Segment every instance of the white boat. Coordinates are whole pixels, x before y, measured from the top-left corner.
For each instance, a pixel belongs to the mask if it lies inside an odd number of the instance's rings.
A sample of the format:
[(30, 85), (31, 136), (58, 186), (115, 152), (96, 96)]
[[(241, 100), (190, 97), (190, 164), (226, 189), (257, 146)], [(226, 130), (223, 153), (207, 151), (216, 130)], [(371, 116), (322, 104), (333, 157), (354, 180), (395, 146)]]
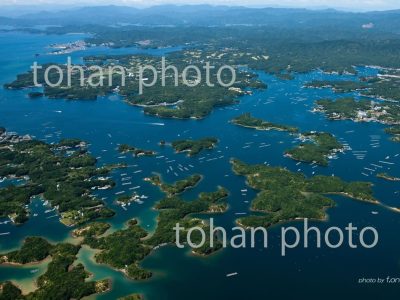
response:
[(394, 163), (390, 162), (382, 161), (378, 161), (381, 163), (390, 165), (394, 165)]
[(238, 272), (232, 272), (234, 273), (230, 273), (226, 274), (226, 277), (230, 277), (238, 275)]

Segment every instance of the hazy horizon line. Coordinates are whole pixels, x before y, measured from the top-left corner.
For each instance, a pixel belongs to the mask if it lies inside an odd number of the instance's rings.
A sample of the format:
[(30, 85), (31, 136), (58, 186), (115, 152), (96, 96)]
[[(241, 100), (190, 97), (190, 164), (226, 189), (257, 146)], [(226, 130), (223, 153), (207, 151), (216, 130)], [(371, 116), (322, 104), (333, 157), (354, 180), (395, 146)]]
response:
[[(395, 8), (389, 8), (359, 9), (346, 7), (323, 5), (312, 5), (308, 6), (306, 5), (294, 6), (286, 5), (268, 4), (264, 5), (260, 4), (246, 4), (238, 3), (224, 4), (220, 3), (216, 4), (206, 3), (208, 2), (200, 3), (161, 3), (146, 5), (148, 4), (130, 3), (125, 2), (123, 3), (73, 3), (67, 4), (45, 3), (32, 4), (22, 3), (0, 3), (0, 7), (10, 9), (19, 9), (23, 8), (38, 12), (39, 11), (49, 10), (54, 12), (74, 9), (96, 7), (105, 7), (109, 6), (118, 7), (127, 7), (139, 9), (139, 10), (165, 6), (174, 6), (179, 7), (192, 6), (227, 7), (227, 8), (234, 7), (240, 7), (254, 9), (294, 9), (317, 10), (335, 10), (341, 12), (363, 13), (372, 12), (379, 12), (400, 10), (400, 6)], [(24, 14), (22, 11), (20, 15)]]

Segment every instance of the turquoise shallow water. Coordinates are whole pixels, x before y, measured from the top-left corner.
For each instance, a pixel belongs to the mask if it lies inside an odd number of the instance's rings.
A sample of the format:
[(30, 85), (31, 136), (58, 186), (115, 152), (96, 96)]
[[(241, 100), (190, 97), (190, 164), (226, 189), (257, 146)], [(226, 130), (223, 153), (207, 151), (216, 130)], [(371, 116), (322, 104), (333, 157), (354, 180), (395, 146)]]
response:
[[(217, 224), (228, 228), (234, 225), (235, 213), (248, 212), (248, 203), (257, 192), (250, 190), (244, 198), (239, 190), (246, 188), (244, 179), (232, 174), (229, 159), (234, 156), (249, 163), (268, 163), (286, 167), (294, 171), (300, 170), (306, 174), (335, 174), (347, 180), (368, 180), (373, 182), (376, 197), (388, 206), (400, 206), (399, 184), (361, 175), (367, 165), (387, 159), (395, 164), (383, 166), (393, 175), (400, 175), (400, 145), (390, 142), (381, 125), (372, 123), (330, 122), (321, 115), (311, 113), (312, 103), (317, 99), (329, 96), (338, 97), (329, 90), (302, 89), (303, 84), (313, 79), (340, 78), (337, 76), (315, 72), (298, 75), (293, 81), (282, 81), (261, 72), (260, 78), (269, 85), (268, 91), (256, 91), (253, 95), (243, 97), (238, 105), (217, 109), (208, 117), (200, 121), (164, 120), (144, 115), (141, 109), (128, 105), (115, 95), (100, 98), (96, 101), (74, 101), (39, 99), (31, 100), (26, 97), (26, 91), (10, 91), (0, 88), (0, 125), (22, 134), (30, 134), (48, 142), (64, 138), (77, 137), (90, 142), (90, 150), (99, 160), (99, 164), (115, 162), (127, 162), (131, 167), (113, 174), (118, 183), (114, 190), (100, 194), (118, 214), (110, 221), (114, 228), (121, 228), (128, 219), (136, 217), (147, 230), (153, 230), (157, 213), (150, 208), (163, 196), (158, 190), (141, 179), (155, 171), (161, 173), (166, 180), (173, 181), (195, 172), (205, 175), (204, 179), (196, 188), (185, 193), (184, 198), (193, 199), (200, 191), (213, 191), (218, 184), (230, 189), (229, 210), (223, 215), (213, 216)], [(112, 277), (114, 290), (95, 298), (111, 299), (135, 292), (142, 292), (150, 299), (290, 299), (294, 297), (313, 299), (361, 298), (374, 300), (378, 295), (397, 300), (399, 285), (372, 286), (356, 284), (359, 277), (400, 277), (400, 235), (400, 215), (384, 208), (335, 196), (338, 206), (329, 210), (329, 222), (310, 222), (323, 230), (329, 226), (344, 227), (350, 222), (359, 227), (372, 226), (377, 228), (380, 238), (378, 246), (371, 250), (342, 248), (338, 249), (314, 248), (290, 250), (285, 258), (280, 256), (280, 226), (270, 229), (269, 249), (262, 249), (260, 244), (254, 249), (226, 249), (208, 258), (193, 257), (188, 251), (169, 246), (158, 249), (143, 262), (143, 266), (156, 274), (152, 279), (142, 282), (132, 281), (106, 266), (93, 263), (91, 250), (83, 248), (78, 256), (96, 279)], [(355, 150), (368, 150), (364, 160), (356, 160), (353, 152), (349, 151), (332, 161), (327, 168), (299, 164), (282, 156), (285, 149), (293, 146), (293, 138), (286, 133), (255, 131), (237, 127), (228, 123), (231, 118), (245, 111), (274, 122), (297, 126), (302, 130), (330, 131)], [(0, 85), (13, 80), (17, 73), (27, 70), (35, 58), (34, 53), (45, 54), (50, 43), (79, 40), (83, 35), (45, 36), (19, 33), (5, 34), (0, 35)], [(56, 242), (68, 238), (70, 229), (60, 224), (38, 199), (31, 204), (33, 212), (39, 214), (24, 225), (17, 227), (7, 224), (0, 224), (0, 232), (11, 232), (6, 236), (0, 236), (0, 252), (16, 248), (27, 235), (40, 235)], [(218, 148), (193, 158), (175, 154), (169, 147), (161, 148), (156, 144), (163, 139), (168, 141), (179, 138), (197, 138), (214, 135), (220, 139)], [(149, 196), (142, 205), (133, 204), (125, 211), (112, 203), (115, 192), (128, 189), (121, 185), (120, 173), (128, 173), (132, 178), (132, 186), (140, 185), (140, 193)], [(127, 143), (140, 147), (157, 150), (162, 158), (121, 159), (116, 149), (118, 143)], [(16, 267), (0, 267), (0, 280), (11, 279), (27, 280), (33, 274)], [(142, 51), (133, 48), (113, 50), (95, 49), (72, 53), (73, 60), (78, 63), (83, 55), (102, 53), (137, 53)], [(40, 63), (53, 61), (66, 62), (66, 56), (41, 55), (38, 59)], [(174, 49), (157, 49), (144, 52), (155, 55), (161, 55)], [(380, 140), (380, 147), (373, 148), (370, 144), (376, 139)], [(238, 276), (227, 278), (226, 273), (239, 272)], [(179, 176), (166, 171), (171, 165)], [(374, 69), (361, 69), (362, 73), (374, 73)], [(187, 167), (189, 171), (179, 171), (179, 164)], [(161, 127), (153, 123), (165, 123)], [(302, 224), (293, 224), (301, 229)], [(371, 211), (380, 212), (374, 216)]]

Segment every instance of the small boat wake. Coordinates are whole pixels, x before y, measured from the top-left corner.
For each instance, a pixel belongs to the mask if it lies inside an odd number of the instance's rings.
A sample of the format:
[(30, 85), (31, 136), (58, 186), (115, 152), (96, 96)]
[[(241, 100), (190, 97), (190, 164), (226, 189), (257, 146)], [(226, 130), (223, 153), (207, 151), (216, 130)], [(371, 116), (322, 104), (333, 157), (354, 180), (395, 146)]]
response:
[(165, 126), (165, 123), (155, 122), (141, 122), (143, 123), (138, 122), (133, 124), (138, 125), (143, 125), (158, 126)]

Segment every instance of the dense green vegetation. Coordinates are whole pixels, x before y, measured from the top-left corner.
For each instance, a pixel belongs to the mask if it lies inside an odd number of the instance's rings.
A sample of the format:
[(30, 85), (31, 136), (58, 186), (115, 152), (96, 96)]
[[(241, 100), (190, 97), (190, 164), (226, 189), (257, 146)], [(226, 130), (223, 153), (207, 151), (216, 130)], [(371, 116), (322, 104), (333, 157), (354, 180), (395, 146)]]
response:
[(378, 102), (365, 99), (357, 100), (353, 98), (340, 98), (335, 100), (328, 99), (324, 99), (316, 101), (316, 107), (315, 111), (323, 112), (327, 117), (333, 120), (338, 120), (349, 119), (357, 121), (373, 121), (391, 125), (400, 124), (400, 106), (396, 103), (386, 101), (382, 102)]
[(28, 97), (31, 98), (39, 98), (44, 96), (44, 94), (40, 92), (30, 92), (29, 94), (28, 92)]
[(259, 130), (272, 130), (287, 131), (293, 133), (294, 133), (298, 132), (298, 128), (285, 125), (282, 125), (273, 123), (257, 118), (253, 117), (250, 113), (245, 113), (233, 119), (232, 122), (234, 124), (245, 127), (252, 128)]
[[(43, 92), (31, 92), (29, 96), (39, 97), (43, 95), (49, 98), (61, 98), (73, 100), (95, 100), (99, 96), (105, 95), (115, 89), (117, 85), (109, 85), (107, 84), (95, 86), (88, 81), (91, 77), (91, 82), (98, 83), (96, 73), (85, 66), (82, 66), (83, 70), (82, 74), (84, 79), (81, 81), (80, 72), (72, 72), (70, 85), (68, 83), (67, 66), (62, 64), (49, 63), (42, 66), (42, 68), (37, 70), (37, 79), (36, 83), (42, 86)], [(33, 70), (25, 73), (18, 74), (16, 80), (10, 83), (5, 84), (3, 88), (10, 89), (19, 89), (35, 87), (34, 76)], [(52, 65), (57, 65), (63, 72), (63, 79), (58, 86), (51, 86), (45, 83), (45, 69)], [(60, 75), (56, 69), (51, 69), (48, 73), (48, 79), (50, 83), (54, 84), (58, 82)]]
[(379, 173), (376, 175), (379, 179), (380, 178), (390, 181), (400, 181), (400, 177), (396, 177), (391, 175), (387, 173), (386, 173), (382, 172), (384, 173)]
[(162, 179), (160, 175), (155, 175), (151, 177), (145, 179), (145, 180), (150, 182), (154, 185), (159, 186), (162, 191), (168, 195), (171, 196), (179, 194), (183, 192), (187, 189), (192, 188), (197, 185), (202, 178), (202, 176), (198, 174), (194, 174), (182, 180), (176, 181), (175, 183), (171, 184), (166, 183), (162, 181)]
[(128, 228), (121, 230), (119, 230), (111, 234), (104, 237), (98, 238), (91, 236), (85, 238), (84, 243), (95, 249), (101, 249), (100, 253), (96, 254), (95, 258), (97, 263), (104, 263), (124, 272), (128, 276), (134, 279), (145, 279), (151, 277), (151, 272), (141, 269), (138, 265), (139, 262), (150, 253), (151, 248), (143, 243), (142, 239), (147, 236), (147, 232), (140, 227), (135, 220), (131, 220), (128, 224)]
[[(228, 195), (228, 191), (221, 187), (216, 191), (208, 193), (201, 193), (197, 199), (192, 201), (186, 201), (177, 197), (172, 194), (155, 205), (155, 209), (160, 210), (156, 230), (151, 236), (139, 226), (136, 220), (129, 221), (126, 229), (119, 230), (103, 237), (99, 237), (86, 235), (83, 243), (88, 245), (92, 248), (102, 250), (95, 256), (96, 262), (107, 264), (123, 272), (129, 277), (135, 279), (145, 279), (150, 277), (152, 273), (140, 267), (140, 262), (154, 249), (166, 243), (175, 243), (176, 234), (173, 229), (177, 223), (186, 228), (182, 233), (186, 232), (191, 226), (200, 226), (204, 228), (206, 232), (209, 232), (207, 225), (198, 219), (190, 217), (191, 214), (206, 213), (219, 213), (225, 211), (227, 206), (224, 200)], [(192, 250), (198, 254), (207, 255), (219, 249), (221, 245), (217, 238), (213, 237), (214, 244), (211, 248), (209, 237), (203, 247)], [(199, 234), (193, 234), (192, 242), (198, 242), (201, 237)]]
[(94, 236), (96, 237), (101, 235), (105, 233), (111, 226), (110, 224), (102, 222), (92, 222), (84, 226), (77, 228), (72, 231), (72, 235), (75, 237), (89, 237)]
[[(231, 87), (224, 87), (218, 83), (215, 71), (208, 76), (204, 67), (204, 61), (207, 61), (217, 69), (227, 63), (222, 54), (215, 49), (209, 51), (203, 50), (201, 46), (199, 49), (185, 50), (169, 54), (166, 58), (166, 66), (175, 66), (178, 71), (175, 78), (173, 71), (165, 71), (165, 83), (159, 78), (155, 85), (149, 87), (145, 87), (142, 94), (138, 93), (139, 87), (139, 80), (127, 81), (126, 85), (120, 87), (120, 94), (126, 97), (128, 103), (143, 107), (145, 113), (165, 118), (178, 118), (182, 119), (193, 118), (198, 119), (207, 116), (215, 107), (229, 105), (235, 103), (241, 95), (250, 93), (249, 88), (266, 88), (265, 84), (259, 81), (256, 75), (235, 67), (236, 80)], [(87, 57), (85, 62), (108, 65), (110, 60), (115, 64), (126, 66), (131, 70), (135, 70), (142, 64), (153, 65), (156, 69), (161, 70), (161, 63), (160, 59), (147, 56), (120, 55), (120, 56)], [(182, 71), (189, 65), (196, 66), (200, 71), (199, 76), (193, 72), (188, 72), (185, 79)], [(222, 82), (231, 82), (231, 74), (227, 72), (221, 72), (221, 78)], [(150, 81), (154, 79), (152, 72), (146, 72), (143, 77)], [(204, 79), (208, 77), (209, 83)], [(187, 81), (191, 86), (186, 85)]]
[[(228, 206), (224, 200), (228, 195), (228, 191), (220, 186), (217, 191), (209, 193), (201, 193), (197, 200), (186, 201), (175, 196), (172, 196), (165, 198), (156, 204), (155, 208), (160, 211), (157, 227), (154, 233), (147, 241), (148, 244), (154, 245), (158, 245), (166, 243), (176, 243), (176, 237), (175, 232), (172, 230), (178, 222), (184, 229), (181, 234), (185, 234), (190, 227), (198, 226), (202, 227), (207, 234), (206, 242), (201, 248), (193, 249), (194, 252), (199, 254), (206, 255), (218, 250), (221, 246), (221, 244), (216, 237), (212, 237), (214, 242), (213, 248), (210, 244), (209, 228), (202, 220), (190, 217), (191, 214), (208, 213), (221, 213), (225, 211)], [(200, 234), (192, 234), (192, 242), (197, 243), (200, 238)]]
[(117, 299), (120, 300), (143, 300), (144, 298), (142, 294), (133, 294), (119, 298)]
[(338, 177), (318, 175), (307, 179), (303, 174), (297, 173), (278, 167), (271, 167), (264, 165), (248, 165), (238, 160), (232, 159), (233, 169), (235, 173), (246, 177), (249, 186), (260, 191), (256, 197), (252, 202), (251, 206), (252, 210), (257, 211), (264, 214), (252, 215), (239, 219), (238, 223), (245, 227), (258, 226), (263, 226), (267, 227), (277, 223), (289, 221), (301, 218), (320, 219), (325, 219), (325, 208), (334, 206), (335, 202), (323, 195), (329, 194), (341, 194), (356, 199), (373, 203), (377, 203), (372, 194), (371, 184), (366, 182), (345, 182)]
[(368, 87), (369, 88), (362, 92), (363, 95), (377, 97), (385, 100), (389, 100), (400, 101), (400, 93), (399, 89), (400, 85), (400, 79), (399, 74), (392, 75), (392, 71), (390, 70), (382, 69), (384, 74), (379, 77), (375, 77), (367, 79)]
[[(321, 69), (328, 72), (348, 72), (355, 73), (354, 66), (365, 65), (373, 65), (387, 67), (399, 67), (399, 55), (396, 51), (400, 43), (397, 34), (376, 29), (366, 30), (362, 28), (362, 24), (372, 22), (367, 18), (357, 21), (358, 16), (342, 22), (340, 17), (332, 19), (324, 26), (305, 24), (312, 21), (304, 17), (294, 25), (291, 19), (283, 22), (276, 19), (286, 19), (281, 14), (274, 15), (272, 23), (267, 26), (243, 26), (219, 26), (215, 27), (205, 26), (184, 26), (161, 28), (127, 26), (122, 29), (103, 26), (87, 26), (60, 28), (48, 28), (53, 33), (78, 32), (91, 32), (95, 35), (87, 39), (88, 43), (100, 45), (104, 44), (114, 47), (140, 46), (145, 48), (187, 44), (198, 47), (202, 46), (217, 49), (223, 48), (232, 49), (232, 54), (228, 58), (238, 64), (246, 65), (252, 68), (274, 73), (307, 72), (311, 70)], [(262, 56), (268, 56), (269, 60), (264, 60)], [(264, 23), (267, 18), (258, 21)], [(140, 41), (150, 42), (145, 45)]]
[(13, 285), (10, 281), (8, 281), (0, 283), (0, 299), (3, 300), (17, 300), (24, 299), (24, 298), (20, 289)]
[[(178, 70), (177, 83), (172, 72), (168, 71), (164, 87), (158, 81), (154, 86), (145, 88), (142, 94), (138, 93), (139, 83), (136, 71), (140, 65), (151, 65), (160, 70), (160, 59), (144, 55), (111, 55), (89, 56), (85, 58), (84, 73), (84, 85), (80, 84), (80, 72), (73, 73), (70, 88), (63, 81), (61, 87), (43, 86), (43, 94), (52, 98), (83, 99), (95, 99), (100, 95), (116, 92), (123, 96), (128, 103), (143, 107), (146, 113), (167, 118), (202, 118), (209, 114), (215, 107), (235, 103), (241, 95), (250, 93), (251, 89), (266, 88), (265, 84), (258, 80), (256, 75), (246, 71), (250, 69), (266, 71), (284, 79), (291, 79), (296, 72), (306, 72), (319, 69), (329, 72), (347, 73), (356, 73), (354, 66), (365, 65), (373, 65), (391, 68), (400, 67), (398, 49), (400, 42), (398, 35), (362, 29), (360, 24), (353, 27), (351, 31), (342, 29), (342, 23), (340, 28), (332, 26), (324, 28), (280, 28), (259, 26), (255, 27), (240, 26), (226, 27), (199, 27), (155, 28), (128, 26), (121, 28), (98, 26), (90, 26), (62, 28), (47, 28), (49, 32), (65, 32), (81, 30), (95, 34), (86, 41), (91, 45), (106, 45), (112, 47), (138, 46), (148, 48), (176, 45), (186, 45), (186, 48), (167, 55), (166, 65), (175, 65)], [(390, 69), (382, 69), (385, 77), (363, 79), (359, 82), (342, 81), (326, 82), (313, 82), (308, 85), (317, 87), (330, 86), (341, 92), (360, 90), (366, 95), (372, 95), (386, 99), (400, 99), (398, 91), (399, 79), (392, 76)], [(213, 88), (205, 82), (204, 62), (208, 62), (217, 69), (224, 65), (234, 66), (238, 78), (230, 88), (216, 84)], [(191, 88), (183, 84), (182, 71), (188, 64), (200, 67), (202, 80), (197, 83), (195, 74), (189, 72), (187, 80), (196, 85)], [(18, 75), (15, 81), (4, 86), (12, 89), (32, 86), (32, 72)], [(124, 87), (121, 83), (121, 71), (108, 71), (109, 66), (122, 65), (126, 73), (130, 73)], [(107, 79), (112, 78), (112, 84), (95, 87), (89, 86), (89, 76), (94, 83), (101, 78), (101, 73)], [(59, 76), (54, 69), (50, 74), (51, 81), (56, 82)], [(102, 72), (88, 68), (94, 64), (102, 66)], [(42, 84), (45, 66), (39, 73), (38, 82)], [(229, 81), (229, 74), (222, 73), (223, 81)], [(215, 71), (211, 76), (211, 83), (216, 83)], [(145, 77), (152, 81), (152, 74), (145, 73)], [(64, 73), (66, 66), (60, 65)]]
[(313, 88), (332, 88), (335, 92), (340, 93), (346, 93), (358, 90), (362, 90), (367, 88), (368, 86), (367, 84), (363, 82), (353, 81), (342, 80), (334, 81), (324, 81), (314, 80), (306, 84), (306, 87)]
[(330, 119), (352, 119), (357, 117), (358, 111), (367, 111), (371, 109), (371, 101), (366, 99), (358, 100), (351, 98), (342, 98), (334, 100), (328, 99), (324, 99), (316, 101), (317, 106), (318, 104), (317, 110), (323, 111)]
[[(257, 18), (257, 26), (221, 26), (211, 27), (206, 23), (201, 26), (182, 26), (161, 28), (126, 26), (122, 29), (108, 26), (73, 26), (62, 28), (48, 28), (49, 33), (82, 32), (91, 32), (95, 35), (85, 40), (89, 43), (99, 45), (103, 44), (118, 48), (132, 46), (151, 48), (188, 44), (192, 46), (201, 46), (216, 49), (227, 48), (232, 50), (231, 55), (226, 59), (238, 65), (246, 65), (251, 68), (276, 73), (307, 72), (311, 70), (321, 69), (328, 72), (348, 72), (355, 73), (354, 66), (365, 65), (373, 65), (387, 67), (400, 67), (398, 49), (399, 45), (398, 30), (393, 26), (386, 33), (383, 28), (366, 30), (362, 28), (362, 24), (371, 22), (370, 17), (357, 16), (351, 15), (331, 18), (321, 26), (314, 23), (315, 17), (311, 20), (303, 16), (295, 24), (290, 17), (278, 14), (271, 17)], [(223, 19), (230, 24), (232, 19)], [(269, 60), (264, 60), (262, 56), (268, 56)], [(395, 22), (392, 15), (389, 22)], [(261, 27), (266, 22), (270, 24)], [(142, 41), (149, 41), (145, 45)], [(240, 24), (248, 24), (247, 21)]]
[[(56, 208), (61, 215), (61, 221), (67, 225), (79, 224), (93, 219), (109, 217), (115, 213), (104, 206), (104, 202), (90, 195), (90, 191), (96, 187), (113, 186), (114, 182), (110, 179), (101, 180), (97, 177), (105, 175), (110, 171), (110, 167), (97, 168), (95, 158), (88, 154), (84, 144), (79, 140), (72, 139), (62, 141), (58, 144), (48, 144), (34, 140), (21, 138), (17, 136), (7, 136), (0, 144), (0, 177), (12, 176), (27, 178), (26, 184), (17, 186), (13, 185), (0, 189), (0, 217), (9, 217), (16, 223), (22, 223), (27, 220), (28, 212), (24, 205), (29, 204), (32, 196), (42, 194), (44, 199), (48, 200), (52, 207)], [(19, 139), (18, 142), (10, 142), (14, 139)]]
[(316, 106), (315, 111), (324, 113), (330, 120), (341, 120), (348, 119), (356, 121), (372, 121), (390, 125), (395, 125), (384, 130), (385, 132), (392, 135), (392, 140), (396, 142), (400, 142), (400, 132), (399, 128), (400, 120), (400, 107), (397, 103), (388, 101), (378, 102), (365, 99), (357, 100), (353, 98), (341, 98), (336, 100), (324, 99), (316, 101)]
[(136, 193), (134, 193), (130, 195), (123, 195), (118, 197), (115, 201), (116, 203), (121, 205), (125, 205), (131, 202), (136, 201), (140, 199), (140, 196)]
[[(154, 85), (145, 88), (141, 94), (139, 86), (140, 78), (137, 70), (143, 65), (150, 65), (161, 70), (161, 62), (159, 58), (142, 55), (116, 55), (90, 56), (85, 58), (86, 64), (82, 66), (82, 80), (80, 72), (73, 72), (69, 84), (66, 65), (58, 65), (63, 71), (63, 81), (57, 86), (49, 86), (45, 81), (45, 70), (50, 64), (43, 65), (42, 69), (38, 70), (37, 83), (43, 84), (43, 94), (50, 98), (79, 99), (93, 99), (111, 92), (117, 92), (124, 97), (127, 102), (133, 105), (144, 107), (144, 112), (161, 117), (186, 119), (191, 118), (202, 118), (209, 114), (215, 107), (233, 104), (238, 100), (239, 96), (250, 93), (250, 89), (263, 89), (267, 86), (257, 79), (257, 75), (239, 68), (234, 65), (236, 78), (232, 85), (228, 87), (223, 86), (218, 83), (216, 71), (209, 75), (204, 68), (204, 60), (208, 60), (216, 70), (228, 62), (222, 57), (224, 53), (216, 55), (216, 49), (205, 51), (201, 49), (195, 49), (169, 54), (167, 58), (166, 66), (172, 65), (178, 69), (177, 78), (172, 74), (166, 72), (164, 85), (159, 77)], [(33, 71), (18, 75), (16, 80), (3, 86), (9, 89), (17, 89), (33, 87)], [(187, 72), (185, 77), (183, 71), (187, 65), (197, 66), (201, 72), (199, 79), (197, 74)], [(59, 75), (57, 70), (53, 69), (49, 72), (49, 80), (52, 84), (58, 81)], [(220, 77), (224, 83), (230, 82), (232, 78), (231, 72), (221, 72)], [(143, 73), (143, 77), (152, 80), (154, 75), (149, 71)], [(101, 70), (89, 68), (95, 64), (101, 66)], [(112, 69), (115, 65), (122, 66), (123, 72), (120, 68)], [(209, 77), (210, 83), (205, 79)]]
[(39, 237), (29, 237), (25, 239), (25, 240), (20, 250), (16, 250), (8, 253), (4, 255), (0, 258), (0, 262), (3, 263), (7, 262), (8, 263), (26, 264), (27, 263), (38, 262), (45, 259), (49, 255), (51, 250), (53, 246), (43, 239)]
[(361, 81), (351, 81), (347, 80), (339, 81), (313, 81), (305, 85), (308, 87), (321, 88), (332, 88), (335, 92), (342, 93), (346, 93), (356, 91), (360, 91), (362, 95), (366, 96), (370, 96), (383, 99), (384, 100), (389, 100), (400, 101), (400, 91), (399, 93), (400, 80), (397, 74), (392, 76), (392, 71), (385, 69), (381, 69), (383, 75), (376, 77), (361, 78)]
[(392, 135), (392, 140), (396, 142), (400, 142), (400, 125), (395, 125), (397, 126), (390, 127), (385, 129), (385, 132), (391, 135)]
[(319, 132), (310, 132), (301, 134), (300, 138), (304, 141), (309, 141), (312, 143), (303, 143), (290, 150), (286, 151), (286, 153), (290, 158), (301, 161), (310, 163), (314, 162), (320, 165), (324, 166), (328, 166), (328, 159), (330, 155), (334, 155), (335, 153), (343, 150), (343, 145), (337, 141), (337, 140), (333, 135), (329, 133)]
[(44, 258), (45, 255), (50, 255), (51, 259), (46, 272), (38, 278), (36, 283), (38, 288), (33, 292), (25, 296), (21, 295), (19, 289), (7, 282), (2, 284), (3, 287), (1, 296), (6, 297), (16, 296), (18, 298), (1, 298), (4, 299), (40, 299), (44, 300), (51, 299), (79, 299), (100, 292), (104, 292), (110, 288), (108, 280), (98, 281), (85, 281), (90, 276), (82, 264), (74, 264), (78, 252), (81, 247), (70, 244), (59, 243), (61, 244), (52, 245), (42, 238), (30, 237), (25, 240), (22, 249), (3, 255), (3, 263), (6, 256), (6, 261), (12, 262), (14, 258), (19, 263), (32, 263)]
[(171, 144), (175, 151), (179, 153), (182, 152), (188, 152), (188, 156), (193, 156), (197, 154), (206, 149), (213, 149), (218, 142), (218, 139), (213, 137), (206, 137), (208, 138), (204, 138), (197, 140), (183, 140), (173, 141)]
[(118, 147), (118, 151), (122, 153), (132, 153), (135, 157), (142, 156), (152, 156), (156, 154), (156, 152), (151, 150), (146, 150), (138, 148), (126, 144), (122, 144)]

